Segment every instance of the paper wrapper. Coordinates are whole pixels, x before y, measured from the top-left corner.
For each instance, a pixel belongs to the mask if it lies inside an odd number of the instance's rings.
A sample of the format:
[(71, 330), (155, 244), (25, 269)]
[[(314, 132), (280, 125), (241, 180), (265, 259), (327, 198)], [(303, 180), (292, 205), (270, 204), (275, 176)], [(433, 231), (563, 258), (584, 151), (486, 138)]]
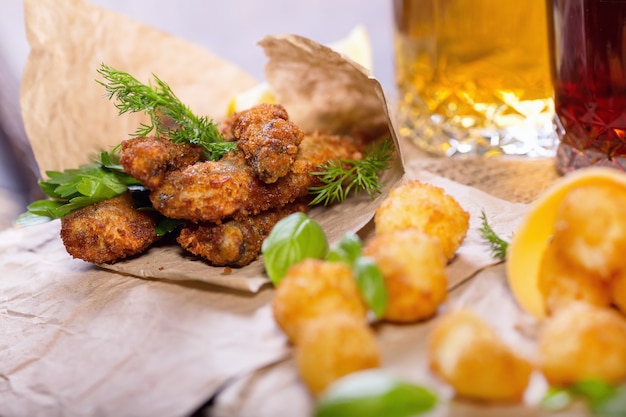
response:
[[(26, 1), (27, 31), (32, 50), (23, 77), (22, 104), (25, 126), (42, 172), (76, 167), (86, 162), (89, 155), (116, 145), (137, 129), (141, 117), (118, 116), (116, 107), (104, 97), (104, 88), (95, 82), (100, 63), (105, 63), (147, 82), (153, 73), (170, 85), (179, 98), (198, 114), (207, 114), (217, 121), (225, 116), (229, 100), (252, 83), (251, 78), (232, 65), (187, 42), (136, 23), (119, 15), (77, 0), (48, 1)], [(288, 111), (291, 119), (305, 130), (333, 133), (365, 132), (375, 134), (390, 133), (398, 149), (381, 85), (361, 66), (329, 48), (296, 35), (267, 36), (260, 43), (269, 58), (266, 69), (268, 81), (280, 102)], [(179, 246), (164, 247), (157, 245), (141, 256), (103, 267), (139, 277), (173, 280), (195, 280), (240, 290), (255, 292), (268, 281), (261, 258), (245, 268), (234, 269), (229, 274), (189, 255)], [(356, 232), (369, 222), (376, 207), (403, 175), (402, 161), (398, 151), (391, 167), (382, 174), (383, 190), (375, 200), (364, 194), (328, 209), (313, 209), (310, 214), (324, 229), (331, 245), (348, 232)]]
[[(0, 414), (8, 416), (37, 415), (101, 415), (164, 416), (187, 415), (211, 398), (216, 397), (215, 415), (246, 416), (308, 415), (313, 402), (296, 374), (284, 334), (275, 326), (269, 304), (273, 295), (259, 261), (230, 275), (188, 256), (178, 247), (156, 247), (137, 259), (116, 264), (119, 273), (69, 258), (59, 237), (59, 221), (23, 229), (10, 229), (0, 233), (0, 281), (2, 344), (0, 351)], [(135, 129), (141, 117), (120, 117), (95, 80), (101, 61), (147, 80), (153, 72), (170, 84), (175, 92), (198, 113), (220, 117), (233, 95), (257, 83), (232, 65), (191, 44), (80, 0), (25, 0), (27, 28), (32, 50), (24, 75), (22, 105), (26, 127), (42, 172), (75, 167), (91, 152), (117, 144)], [(448, 306), (458, 303), (469, 305), (493, 321), (504, 336), (528, 348), (522, 328), (535, 325), (514, 306), (501, 268), (485, 269), (495, 263), (488, 247), (479, 237), (480, 213), (484, 210), (498, 235), (511, 237), (528, 206), (508, 202), (421, 170), (405, 169), (399, 157), (384, 175), (385, 189), (377, 201), (361, 196), (327, 209), (317, 208), (310, 214), (320, 222), (333, 242), (349, 230), (358, 230), (366, 238), (373, 233), (371, 220), (376, 206), (393, 185), (405, 178), (417, 178), (442, 187), (471, 214), (469, 235), (447, 269), (451, 294)], [(356, 64), (313, 41), (292, 35), (268, 36), (260, 42), (268, 55), (267, 78), (292, 116), (301, 126), (338, 131), (358, 129), (392, 128), (381, 86)], [(431, 321), (410, 326), (381, 325), (378, 334), (384, 356), (383, 367), (420, 382), (434, 383), (424, 368), (424, 343)], [(472, 407), (453, 402), (443, 415), (519, 415), (520, 408)]]

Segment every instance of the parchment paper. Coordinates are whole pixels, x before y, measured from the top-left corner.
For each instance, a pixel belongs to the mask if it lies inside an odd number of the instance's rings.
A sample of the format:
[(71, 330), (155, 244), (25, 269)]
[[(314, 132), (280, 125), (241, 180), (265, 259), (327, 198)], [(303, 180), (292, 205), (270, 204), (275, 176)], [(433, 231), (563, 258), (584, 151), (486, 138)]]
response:
[[(185, 255), (178, 247), (156, 248), (138, 259), (117, 264), (120, 273), (70, 258), (59, 239), (59, 222), (0, 232), (0, 416), (186, 416), (210, 398), (217, 396), (216, 414), (231, 417), (306, 416), (313, 402), (295, 374), (287, 341), (272, 319), (269, 304), (274, 293), (263, 274), (259, 263), (230, 275)], [(27, 25), (32, 52), (25, 69), (22, 105), (27, 130), (43, 175), (45, 170), (70, 168), (85, 162), (86, 152), (116, 144), (136, 128), (139, 117), (120, 117), (95, 82), (95, 70), (102, 61), (148, 81), (152, 71), (170, 83), (175, 92), (199, 114), (221, 115), (233, 95), (257, 83), (232, 65), (187, 42), (79, 0), (25, 0)], [(339, 130), (355, 127), (375, 130), (381, 119), (392, 134), (395, 130), (381, 86), (356, 64), (310, 40), (292, 35), (267, 36), (261, 43), (268, 56), (267, 76), (295, 119), (306, 126), (309, 107), (297, 105), (305, 97), (317, 107), (311, 126)], [(469, 235), (448, 269), (451, 293), (447, 306), (459, 303), (470, 305), (497, 322), (501, 333), (531, 350), (526, 330), (535, 325), (513, 305), (500, 267), (487, 268), (495, 262), (477, 233), (480, 211), (485, 211), (493, 228), (502, 236), (512, 235), (527, 206), (508, 202), (409, 165), (405, 177), (424, 179), (446, 189), (471, 215)], [(431, 381), (423, 366), (424, 333), (433, 322), (406, 326), (381, 325), (377, 330), (384, 355), (384, 367), (413, 379)], [(333, 241), (347, 230), (369, 226), (376, 202), (362, 197), (313, 215), (320, 220)], [(526, 415), (527, 410), (465, 405), (453, 402), (441, 415), (498, 416)], [(399, 157), (392, 170), (385, 174), (386, 188), (380, 198), (406, 173)], [(331, 92), (340, 91), (358, 101), (356, 108), (335, 101), (323, 107), (318, 100), (338, 100)], [(303, 81), (303, 88), (282, 90), (290, 85), (291, 70)], [(328, 109), (334, 107), (344, 113), (343, 124), (329, 118)], [(360, 231), (367, 238), (368, 227)]]

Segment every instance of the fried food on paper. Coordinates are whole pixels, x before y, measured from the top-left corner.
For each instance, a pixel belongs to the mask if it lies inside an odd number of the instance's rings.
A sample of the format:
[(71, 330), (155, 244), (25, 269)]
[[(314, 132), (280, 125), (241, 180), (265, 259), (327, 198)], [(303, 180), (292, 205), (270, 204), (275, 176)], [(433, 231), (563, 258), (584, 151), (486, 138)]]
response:
[(165, 137), (138, 137), (124, 140), (121, 145), (122, 152), (120, 159), (120, 163), (126, 173), (138, 180), (149, 189), (159, 186), (166, 173), (191, 165), (201, 160), (202, 148), (195, 145), (175, 143)]
[(572, 265), (568, 258), (561, 256), (553, 239), (546, 247), (542, 256), (538, 273), (538, 287), (544, 301), (547, 313), (551, 314), (572, 302), (583, 301), (597, 306), (608, 307), (612, 304), (609, 283), (596, 273), (589, 272), (577, 265)]
[(569, 191), (559, 207), (553, 240), (561, 256), (568, 260), (572, 265), (582, 268), (602, 278), (608, 280), (617, 272), (624, 269), (624, 254), (626, 254), (626, 193), (623, 187), (609, 183), (588, 185), (581, 185)]
[(355, 372), (379, 367), (381, 362), (379, 349), (373, 331), (364, 320), (356, 316), (340, 312), (333, 312), (310, 320), (303, 324), (301, 335), (295, 348), (295, 357), (296, 365), (302, 379), (312, 394), (318, 396), (333, 382), (346, 375)]
[(439, 238), (446, 259), (451, 259), (465, 238), (469, 227), (469, 215), (454, 198), (445, 193), (443, 189), (434, 185), (416, 180), (411, 180), (394, 188), (376, 211), (375, 218), (375, 226), (377, 234), (414, 227), (422, 230), (429, 235)]
[(428, 358), (430, 367), (435, 374), (453, 388), (458, 396), (474, 400), (500, 402), (520, 402), (528, 385), (533, 368), (529, 361), (517, 354), (501, 340), (496, 331), (482, 319), (467, 310), (458, 310), (441, 317), (431, 332), (428, 347)]
[(297, 202), (289, 204), (278, 209), (266, 211), (254, 216), (246, 217), (236, 220), (230, 220), (220, 224), (208, 223), (188, 223), (183, 226), (177, 239), (178, 243), (189, 252), (205, 259), (213, 266), (222, 266), (241, 267), (247, 265), (257, 259), (261, 251), (263, 241), (277, 222), (284, 217), (297, 211), (304, 212), (308, 211), (308, 204)]
[(415, 228), (409, 228), (376, 235), (366, 245), (363, 250), (363, 254), (374, 258), (383, 275), (388, 295), (388, 303), (383, 315), (385, 320), (397, 322), (416, 322), (433, 316), (446, 297), (447, 284), (446, 269), (447, 260), (444, 255), (438, 240)]
[(134, 201), (129, 191), (113, 198), (83, 208), (64, 216), (61, 220), (61, 227), (60, 236), (68, 253), (73, 257), (97, 264), (104, 263), (113, 263), (117, 261), (143, 252), (158, 239), (155, 231), (156, 223), (154, 212), (137, 210), (133, 207)]
[(167, 174), (159, 186), (151, 190), (150, 198), (155, 209), (167, 217), (194, 221), (219, 223), (224, 219), (232, 217), (237, 218), (254, 215), (266, 210), (280, 207), (308, 194), (309, 187), (321, 184), (311, 173), (319, 169), (319, 165), (338, 158), (361, 159), (360, 145), (348, 137), (313, 133), (305, 136), (301, 143), (295, 160), (289, 173), (271, 184), (267, 184), (258, 179), (241, 152), (234, 151), (227, 154), (219, 161), (203, 161)]
[(289, 268), (286, 275), (276, 288), (276, 292), (272, 304), (273, 315), (277, 323), (292, 343), (298, 343), (299, 333), (304, 323), (314, 318), (336, 312), (341, 312), (352, 316), (361, 321), (366, 322), (367, 307), (361, 296), (350, 267), (341, 262), (331, 262), (314, 259), (307, 259)]
[(538, 344), (539, 365), (541, 370), (549, 383), (558, 386), (565, 386), (584, 380), (597, 379), (610, 383), (620, 383), (626, 381), (626, 319), (615, 309), (598, 307), (582, 302), (577, 302), (557, 311), (545, 321), (539, 335)]
[(233, 114), (226, 122), (225, 132), (237, 142), (237, 147), (242, 152), (250, 165), (255, 176), (265, 183), (273, 183), (288, 173), (296, 157), (299, 145), (304, 137), (304, 133), (299, 127), (289, 120), (287, 112), (281, 104), (259, 104), (249, 109)]

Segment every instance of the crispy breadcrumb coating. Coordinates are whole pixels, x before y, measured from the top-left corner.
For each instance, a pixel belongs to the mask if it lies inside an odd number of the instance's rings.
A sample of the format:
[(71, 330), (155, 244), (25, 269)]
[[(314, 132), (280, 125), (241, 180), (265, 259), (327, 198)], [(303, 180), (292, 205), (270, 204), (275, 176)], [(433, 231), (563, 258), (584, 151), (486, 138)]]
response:
[(177, 239), (178, 244), (188, 251), (207, 260), (211, 265), (222, 266), (241, 267), (247, 265), (258, 258), (263, 241), (268, 235), (275, 224), (284, 217), (297, 211), (304, 212), (308, 211), (308, 205), (304, 203), (292, 203), (280, 208), (263, 212), (257, 215), (243, 218), (239, 220), (230, 220), (221, 224), (205, 223), (188, 223), (183, 226)]
[(379, 267), (383, 276), (388, 295), (388, 303), (383, 315), (384, 320), (398, 322), (416, 322), (433, 316), (442, 302), (446, 299), (447, 289), (446, 265), (447, 259), (443, 256), (443, 252), (437, 239), (429, 236), (420, 230), (415, 228), (398, 230), (374, 236), (366, 245), (363, 250), (363, 255), (372, 257)]
[(379, 348), (373, 331), (365, 321), (353, 315), (335, 311), (308, 321), (304, 324), (298, 343), (295, 347), (295, 359), (297, 368), (303, 381), (314, 396), (319, 396), (331, 383), (348, 374), (355, 372), (379, 367), (381, 362)]
[(156, 224), (154, 211), (140, 211), (133, 208), (134, 201), (129, 191), (116, 197), (85, 207), (67, 215), (62, 218), (60, 235), (68, 253), (75, 258), (94, 263), (113, 263), (121, 259), (141, 253), (158, 239), (155, 230)]
[(411, 180), (394, 188), (375, 212), (375, 226), (377, 234), (414, 227), (419, 229), (431, 236), (437, 237), (441, 244), (446, 259), (451, 259), (465, 238), (469, 227), (469, 215), (454, 198), (445, 193), (443, 189), (434, 185), (416, 180)]
[(457, 310), (439, 318), (430, 335), (428, 347), (428, 358), (430, 367), (434, 373), (453, 388), (458, 396), (482, 401), (519, 402), (522, 398), (528, 385), (533, 368), (529, 361), (518, 355), (502, 341), (496, 331), (483, 320), (467, 310)]
[(300, 128), (289, 120), (287, 112), (281, 104), (259, 104), (249, 109), (233, 114), (227, 123), (240, 151), (242, 151), (246, 159), (251, 166), (254, 174), (262, 181), (266, 183), (273, 183), (288, 173), (295, 159), (299, 145), (305, 135)]
[(310, 186), (319, 185), (319, 180), (310, 173), (318, 170), (319, 165), (336, 158), (361, 159), (362, 155), (358, 146), (348, 137), (317, 134), (306, 135), (301, 143), (295, 160), (289, 173), (272, 184), (266, 184), (257, 178), (241, 152), (233, 151), (227, 154), (219, 161), (210, 161), (200, 162), (177, 171), (173, 171), (167, 174), (159, 186), (153, 189), (150, 196), (154, 208), (167, 217), (194, 221), (219, 223), (224, 219), (232, 217), (239, 218), (257, 214), (268, 209), (281, 207), (307, 194)]
[(539, 367), (550, 384), (560, 386), (565, 386), (584, 380), (597, 379), (610, 383), (620, 383), (626, 381), (626, 319), (616, 309), (599, 307), (583, 302), (574, 302), (557, 311), (544, 322), (538, 340)]
[(276, 288), (276, 292), (272, 305), (273, 314), (276, 322), (292, 343), (297, 343), (303, 323), (321, 315), (326, 315), (338, 311), (354, 316), (365, 322), (367, 311), (367, 307), (357, 286), (350, 267), (340, 262), (330, 262), (314, 259), (305, 259), (305, 260), (289, 268), (286, 275)]
[(121, 145), (121, 151), (120, 163), (126, 173), (138, 180), (149, 189), (157, 187), (167, 172), (180, 169), (200, 161), (202, 154), (202, 148), (196, 145), (182, 144), (175, 143), (164, 137), (137, 137), (123, 141)]

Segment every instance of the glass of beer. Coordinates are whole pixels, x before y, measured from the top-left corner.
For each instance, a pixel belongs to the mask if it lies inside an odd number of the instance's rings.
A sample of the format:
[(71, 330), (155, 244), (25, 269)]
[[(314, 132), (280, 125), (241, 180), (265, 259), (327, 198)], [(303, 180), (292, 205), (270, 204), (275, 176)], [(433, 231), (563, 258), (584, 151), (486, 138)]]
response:
[(431, 155), (494, 155), (555, 156), (557, 139), (553, 124), (554, 104), (549, 65), (546, 0), (503, 1), (499, 0), (394, 0), (396, 79), (399, 94), (397, 116), (400, 135), (409, 139)]
[(626, 0), (549, 0), (549, 30), (556, 113), (555, 122), (560, 140), (556, 158), (559, 170), (563, 173), (583, 167), (595, 165), (611, 166), (626, 171)]

